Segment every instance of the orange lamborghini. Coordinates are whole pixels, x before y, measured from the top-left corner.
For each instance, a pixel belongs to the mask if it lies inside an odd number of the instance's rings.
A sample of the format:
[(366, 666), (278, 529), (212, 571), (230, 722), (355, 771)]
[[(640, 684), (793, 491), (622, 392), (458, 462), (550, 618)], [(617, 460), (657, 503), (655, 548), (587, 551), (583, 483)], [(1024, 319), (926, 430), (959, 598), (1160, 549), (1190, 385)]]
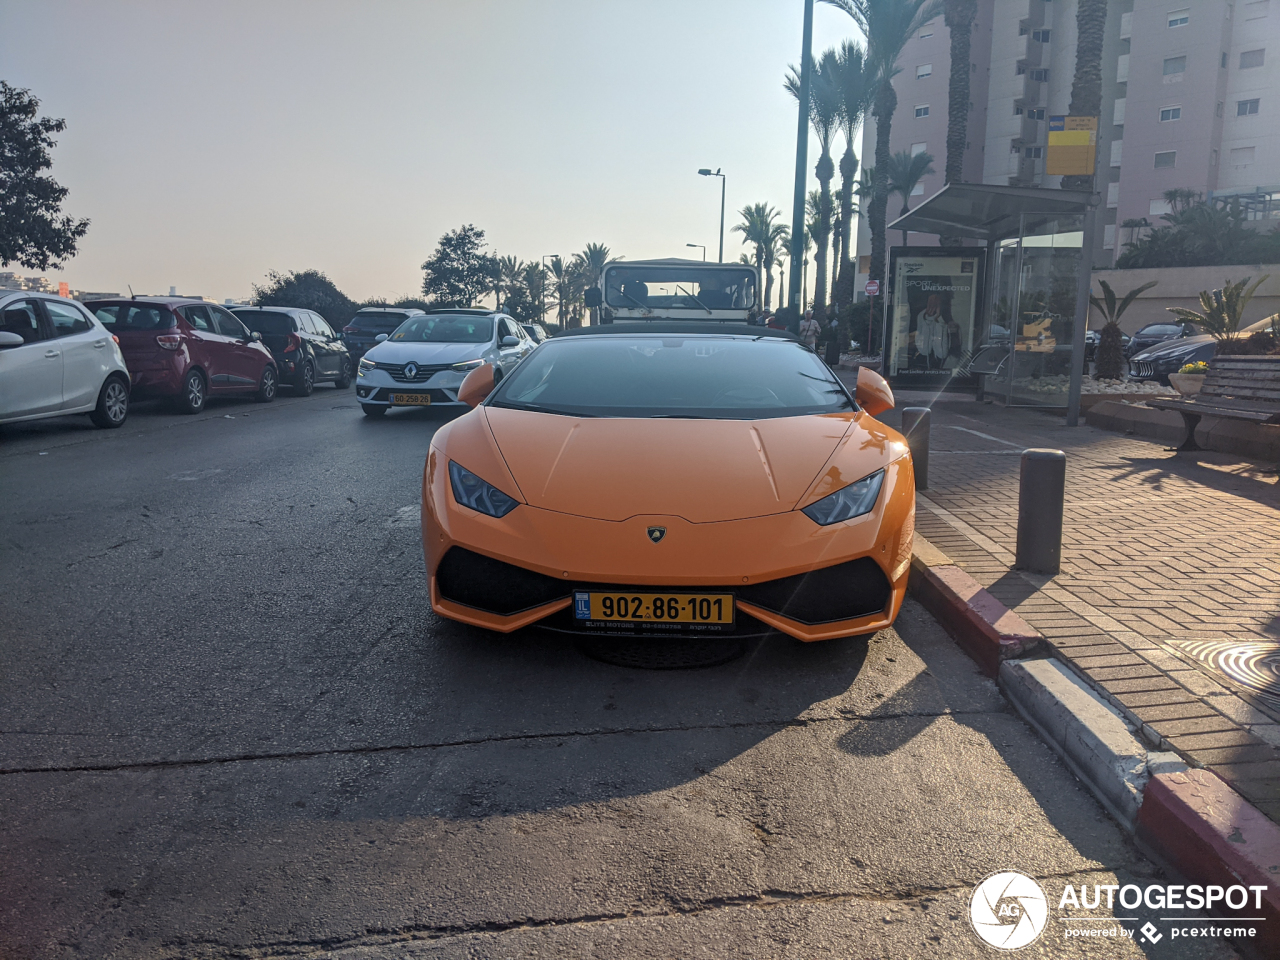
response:
[(432, 607), (445, 617), (504, 633), (530, 625), (582, 634), (638, 636), (755, 635), (777, 630), (806, 641), (872, 633), (893, 623), (905, 595), (914, 527), (914, 472), (905, 439), (872, 417), (894, 404), (886, 381), (864, 368), (853, 396), (814, 353), (788, 333), (741, 325), (665, 321), (582, 328), (543, 343), (504, 378), (488, 364), (469, 373), (458, 396), (475, 408), (437, 431), (431, 444), (423, 476), (422, 528)]

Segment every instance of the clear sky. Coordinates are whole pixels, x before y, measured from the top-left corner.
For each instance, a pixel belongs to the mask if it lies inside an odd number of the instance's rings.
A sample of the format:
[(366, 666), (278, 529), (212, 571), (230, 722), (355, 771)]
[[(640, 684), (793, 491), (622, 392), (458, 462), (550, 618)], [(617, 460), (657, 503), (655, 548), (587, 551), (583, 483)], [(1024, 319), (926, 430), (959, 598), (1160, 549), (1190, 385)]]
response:
[[(484, 230), (493, 250), (531, 260), (601, 242), (628, 259), (702, 255), (685, 244), (703, 243), (714, 260), (719, 226), (719, 180), (697, 176), (698, 167), (722, 167), (727, 176), (726, 261), (745, 250), (730, 228), (744, 204), (767, 200), (790, 222), (797, 106), (781, 86), (788, 65), (800, 59), (802, 0), (294, 0), (125, 2), (121, 0), (0, 0), (0, 79), (34, 91), (43, 115), (66, 118), (52, 174), (71, 191), (64, 210), (93, 222), (76, 258), (50, 277), (90, 291), (182, 292), (220, 298), (248, 296), (269, 270), (321, 268), (353, 299), (419, 293), (422, 262), (443, 232), (469, 222)], [(834, 7), (816, 5), (814, 54), (855, 33), (852, 22)]]

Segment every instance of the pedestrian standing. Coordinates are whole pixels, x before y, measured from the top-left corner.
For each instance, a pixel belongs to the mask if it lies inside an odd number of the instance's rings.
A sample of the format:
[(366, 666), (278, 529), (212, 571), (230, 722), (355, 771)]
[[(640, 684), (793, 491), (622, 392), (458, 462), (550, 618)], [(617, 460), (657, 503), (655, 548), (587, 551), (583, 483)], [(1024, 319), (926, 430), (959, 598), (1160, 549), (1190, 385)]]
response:
[(841, 347), (843, 346), (837, 304), (833, 302), (827, 306), (827, 338), (825, 359), (828, 365), (834, 367), (838, 366), (840, 359)]
[(799, 332), (800, 337), (811, 349), (815, 348), (821, 330), (821, 326), (818, 321), (814, 318), (812, 310), (807, 310), (800, 325)]

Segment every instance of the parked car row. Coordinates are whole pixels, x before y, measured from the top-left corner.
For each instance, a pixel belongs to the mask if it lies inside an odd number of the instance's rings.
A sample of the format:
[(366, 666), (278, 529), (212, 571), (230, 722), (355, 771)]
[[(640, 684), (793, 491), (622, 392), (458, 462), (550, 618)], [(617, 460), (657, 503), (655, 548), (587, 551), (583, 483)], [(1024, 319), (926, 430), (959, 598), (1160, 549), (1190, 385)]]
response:
[[(1217, 342), (1210, 334), (1196, 333), (1188, 336), (1178, 336), (1166, 339), (1133, 354), (1129, 360), (1129, 378), (1135, 380), (1153, 380), (1169, 385), (1169, 373), (1177, 373), (1180, 368), (1189, 363), (1210, 361), (1216, 354)], [(1241, 329), (1238, 335), (1242, 338), (1271, 329), (1271, 319), (1265, 318)]]

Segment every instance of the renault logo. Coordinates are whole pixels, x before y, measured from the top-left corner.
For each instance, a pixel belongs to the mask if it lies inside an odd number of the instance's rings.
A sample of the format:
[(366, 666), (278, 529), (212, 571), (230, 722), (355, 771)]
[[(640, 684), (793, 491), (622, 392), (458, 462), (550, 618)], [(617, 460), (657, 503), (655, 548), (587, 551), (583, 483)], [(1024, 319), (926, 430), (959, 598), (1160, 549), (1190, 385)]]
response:
[(404, 366), (404, 374), (409, 379), (413, 379), (417, 377), (418, 371), (418, 367), (415, 362), (410, 362)]
[(667, 531), (665, 527), (657, 526), (651, 526), (647, 528), (647, 534), (650, 540), (655, 544), (661, 541), (664, 537)]

